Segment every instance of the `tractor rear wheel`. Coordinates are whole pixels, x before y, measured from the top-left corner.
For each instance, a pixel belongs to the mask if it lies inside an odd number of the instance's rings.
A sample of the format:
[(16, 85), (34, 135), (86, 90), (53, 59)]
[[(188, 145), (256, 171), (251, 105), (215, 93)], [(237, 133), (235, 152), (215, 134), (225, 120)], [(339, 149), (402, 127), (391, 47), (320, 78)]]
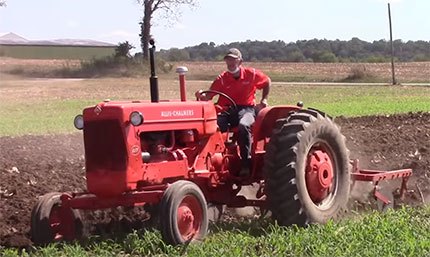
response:
[(68, 208), (66, 209), (61, 206), (61, 198), (60, 200), (61, 193), (55, 192), (45, 194), (41, 197), (33, 208), (31, 214), (31, 238), (34, 243), (38, 245), (43, 245), (57, 241), (70, 241), (81, 237), (83, 233), (83, 226), (81, 217), (79, 212), (80, 211)]
[(264, 171), (266, 178), (266, 192), (269, 209), (272, 213), (273, 218), (281, 225), (288, 225), (297, 224), (302, 226), (311, 223), (324, 223), (338, 215), (346, 205), (349, 197), (350, 186), (349, 153), (346, 147), (344, 138), (339, 129), (329, 117), (319, 111), (302, 109), (292, 114), (287, 118), (278, 120), (268, 145), (264, 163)]
[(208, 228), (208, 221), (207, 204), (204, 195), (198, 186), (190, 181), (181, 180), (172, 184), (165, 192), (161, 201), (160, 208), (160, 223), (163, 240), (168, 243), (174, 245), (189, 243), (189, 242), (202, 239), (206, 236)]

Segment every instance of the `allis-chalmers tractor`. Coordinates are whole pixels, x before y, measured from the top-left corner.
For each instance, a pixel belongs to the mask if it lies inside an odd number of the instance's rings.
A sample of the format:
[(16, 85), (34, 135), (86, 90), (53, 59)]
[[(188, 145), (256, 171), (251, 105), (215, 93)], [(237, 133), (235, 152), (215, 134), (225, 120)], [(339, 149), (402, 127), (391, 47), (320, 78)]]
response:
[[(75, 119), (75, 127), (83, 130), (87, 192), (48, 193), (42, 196), (33, 208), (31, 218), (31, 238), (37, 244), (46, 244), (53, 241), (78, 239), (83, 234), (83, 224), (79, 210), (93, 210), (120, 207), (148, 206), (155, 207), (163, 240), (174, 245), (202, 239), (208, 232), (208, 206), (242, 207), (251, 206), (270, 211), (272, 217), (279, 225), (322, 223), (338, 215), (344, 209), (349, 197), (352, 180), (371, 181), (375, 184), (374, 196), (386, 204), (390, 203), (389, 199), (377, 190), (376, 184), (383, 179), (403, 178), (401, 192), (406, 191), (406, 181), (413, 171), (408, 169), (391, 171), (362, 170), (358, 168), (358, 162), (350, 160), (344, 137), (330, 117), (318, 110), (303, 108), (300, 104), (267, 107), (259, 111), (252, 129), (252, 163), (250, 173), (245, 176), (240, 176), (241, 162), (234, 128), (222, 134), (216, 125), (219, 112), (233, 110), (219, 110), (212, 101), (186, 100), (185, 67), (178, 68), (180, 89), (180, 100), (159, 100), (157, 79), (154, 62), (155, 45), (150, 50), (151, 75), (150, 80), (151, 100), (121, 101), (104, 101), (94, 106), (86, 108)], [(260, 187), (253, 198), (238, 194), (242, 187), (251, 184)], [(233, 109), (237, 106), (230, 97), (220, 92), (207, 90), (197, 92), (214, 94), (228, 99)]]

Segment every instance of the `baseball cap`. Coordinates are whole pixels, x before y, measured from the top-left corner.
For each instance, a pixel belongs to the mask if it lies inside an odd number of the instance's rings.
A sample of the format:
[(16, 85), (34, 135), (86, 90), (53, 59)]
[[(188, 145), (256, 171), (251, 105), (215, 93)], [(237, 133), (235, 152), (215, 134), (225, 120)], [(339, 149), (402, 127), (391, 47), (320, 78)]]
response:
[(242, 59), (242, 55), (240, 51), (236, 48), (230, 48), (224, 57), (224, 59), (227, 57), (231, 57), (237, 59)]

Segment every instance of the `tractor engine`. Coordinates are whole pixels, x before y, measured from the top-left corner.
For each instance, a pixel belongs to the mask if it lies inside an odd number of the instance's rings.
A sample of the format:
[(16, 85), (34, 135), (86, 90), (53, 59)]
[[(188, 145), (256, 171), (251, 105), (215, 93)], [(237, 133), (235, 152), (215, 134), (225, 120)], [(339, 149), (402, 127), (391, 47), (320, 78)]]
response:
[(144, 186), (166, 183), (173, 179), (189, 177), (190, 171), (197, 169), (207, 169), (206, 158), (216, 152), (220, 153), (224, 150), (222, 138), (217, 136), (216, 111), (212, 103), (200, 101), (167, 101), (155, 103), (144, 101), (122, 102), (105, 101), (93, 107), (89, 107), (84, 110), (83, 115), (77, 118), (83, 126), (87, 182), (88, 191), (100, 196), (114, 196)]
[(145, 163), (165, 161), (170, 161), (177, 160), (177, 156), (172, 151), (175, 146), (175, 141), (174, 139), (175, 135), (175, 131), (161, 131), (159, 132), (149, 132), (143, 133), (139, 136), (141, 141), (142, 161)]
[(180, 149), (187, 155), (187, 159), (190, 159), (189, 153), (192, 155), (192, 149), (194, 149), (194, 145), (196, 137), (194, 130), (189, 129), (187, 130), (159, 131), (153, 132), (145, 132), (140, 134), (139, 136), (141, 144), (142, 158), (143, 163), (153, 163), (157, 162), (178, 160), (182, 156), (179, 156), (177, 150)]

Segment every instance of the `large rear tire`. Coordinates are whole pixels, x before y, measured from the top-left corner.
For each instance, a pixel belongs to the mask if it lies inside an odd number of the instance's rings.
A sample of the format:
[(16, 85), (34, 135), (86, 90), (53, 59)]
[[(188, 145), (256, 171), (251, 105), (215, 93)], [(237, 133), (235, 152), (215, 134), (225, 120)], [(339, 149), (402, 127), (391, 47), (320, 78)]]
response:
[(204, 196), (198, 185), (189, 181), (181, 180), (172, 184), (165, 192), (161, 201), (160, 208), (160, 223), (162, 236), (164, 241), (172, 245), (185, 244), (192, 241), (201, 240), (206, 236), (208, 228), (208, 223), (207, 204)]
[(350, 186), (349, 153), (346, 147), (344, 137), (332, 120), (323, 113), (313, 110), (302, 109), (292, 114), (287, 118), (278, 120), (268, 145), (264, 163), (264, 171), (266, 179), (266, 192), (269, 209), (272, 213), (272, 217), (281, 225), (288, 225), (297, 224), (302, 226), (311, 223), (324, 223), (338, 215), (346, 205), (349, 197)]
[(68, 208), (66, 209), (61, 206), (61, 198), (60, 200), (61, 193), (55, 192), (44, 194), (32, 209), (31, 218), (31, 238), (34, 243), (38, 245), (45, 245), (51, 242), (64, 241), (69, 241), (80, 238), (83, 233), (83, 226), (81, 217), (79, 212), (80, 211)]

